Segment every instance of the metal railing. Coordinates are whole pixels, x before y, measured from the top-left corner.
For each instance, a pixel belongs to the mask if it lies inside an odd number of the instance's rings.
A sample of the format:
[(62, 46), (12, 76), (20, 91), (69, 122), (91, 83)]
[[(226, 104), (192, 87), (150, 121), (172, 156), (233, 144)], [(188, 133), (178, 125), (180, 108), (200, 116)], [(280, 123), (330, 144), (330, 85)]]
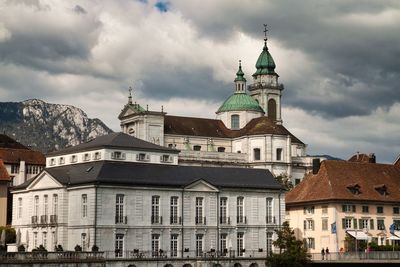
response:
[(246, 216), (237, 216), (237, 224), (247, 224), (247, 220)]
[(115, 216), (115, 224), (127, 224), (127, 216)]
[(0, 262), (27, 262), (48, 260), (51, 261), (58, 261), (58, 260), (63, 262), (81, 260), (99, 260), (104, 259), (104, 252), (72, 252), (66, 251), (64, 252), (14, 252), (0, 253)]
[(195, 219), (195, 223), (198, 225), (206, 225), (206, 217), (200, 217), (196, 216)]
[(182, 220), (180, 216), (170, 216), (170, 224), (181, 224), (182, 222)]
[(316, 261), (320, 261), (324, 260), (329, 261), (349, 261), (372, 260), (380, 260), (384, 261), (389, 260), (400, 260), (400, 251), (371, 251), (367, 252), (340, 252), (330, 253), (322, 255), (321, 253), (311, 253), (311, 260)]
[(154, 224), (161, 224), (163, 223), (162, 216), (151, 216), (151, 223)]
[(220, 224), (230, 224), (230, 217), (224, 216), (220, 216)]
[(276, 224), (276, 220), (275, 216), (266, 216), (266, 224)]

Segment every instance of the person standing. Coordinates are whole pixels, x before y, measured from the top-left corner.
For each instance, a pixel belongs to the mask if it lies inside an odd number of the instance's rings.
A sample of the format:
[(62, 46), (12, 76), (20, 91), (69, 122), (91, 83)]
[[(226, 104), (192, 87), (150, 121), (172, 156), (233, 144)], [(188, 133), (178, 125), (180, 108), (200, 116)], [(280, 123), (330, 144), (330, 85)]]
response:
[(329, 256), (330, 251), (329, 253), (329, 249), (327, 246), (325, 250), (326, 257), (325, 257), (327, 261)]
[(325, 251), (323, 247), (321, 251), (321, 257), (323, 261), (325, 257)]

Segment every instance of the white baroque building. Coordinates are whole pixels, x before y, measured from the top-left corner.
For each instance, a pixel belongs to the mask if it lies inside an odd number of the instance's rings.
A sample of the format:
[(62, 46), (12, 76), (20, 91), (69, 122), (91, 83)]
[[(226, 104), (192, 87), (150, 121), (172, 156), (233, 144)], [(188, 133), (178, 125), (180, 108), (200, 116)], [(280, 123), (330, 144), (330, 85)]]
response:
[(281, 112), (281, 99), (284, 86), (277, 81), (279, 76), (275, 71), (275, 63), (268, 49), (266, 39), (265, 40), (264, 47), (256, 63), (256, 71), (253, 75), (253, 83), (247, 86), (240, 62), (234, 83), (234, 92), (221, 106), (216, 112), (216, 119), (194, 118), (168, 115), (164, 112), (150, 111), (137, 103), (133, 103), (131, 94), (119, 116), (122, 131), (138, 138), (164, 146), (180, 149), (179, 160), (179, 165), (216, 166), (229, 166), (258, 168), (269, 169), (275, 176), (282, 175), (290, 177), (293, 184), (298, 184), (307, 172), (311, 171), (314, 157), (306, 156), (306, 145), (283, 126)]
[(237, 256), (250, 257), (256, 253), (269, 253), (272, 249), (273, 232), (281, 223), (285, 215), (284, 195), (281, 188), (269, 171), (245, 168), (184, 166), (178, 166), (178, 150), (160, 146), (144, 141), (123, 133), (113, 133), (93, 140), (86, 143), (48, 154), (46, 160), (46, 168), (36, 177), (14, 188), (13, 193), (13, 213), (12, 224), (21, 235), (21, 242), (29, 251), (41, 245), (51, 252), (56, 245), (61, 245), (66, 250), (73, 250), (76, 245), (80, 245), (84, 250), (90, 250), (93, 245), (97, 245), (101, 251), (110, 251), (117, 257), (137, 255), (158, 256), (162, 253), (166, 257), (192, 257), (201, 256), (205, 253), (218, 253), (222, 256)]

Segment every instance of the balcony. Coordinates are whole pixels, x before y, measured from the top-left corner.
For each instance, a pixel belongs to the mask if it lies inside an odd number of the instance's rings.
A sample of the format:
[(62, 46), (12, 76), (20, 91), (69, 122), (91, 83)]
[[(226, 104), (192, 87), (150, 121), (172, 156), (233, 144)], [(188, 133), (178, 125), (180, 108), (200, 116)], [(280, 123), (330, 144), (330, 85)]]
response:
[(196, 216), (195, 219), (195, 224), (198, 225), (206, 225), (206, 217), (202, 217)]
[(206, 163), (235, 163), (240, 165), (242, 164), (246, 164), (247, 154), (243, 153), (220, 152), (202, 151), (194, 151), (182, 150), (179, 154), (179, 162), (195, 162), (202, 161)]
[(43, 225), (47, 225), (48, 223), (48, 215), (41, 215), (40, 218), (40, 224)]
[(266, 216), (266, 224), (276, 224), (276, 220), (275, 216)]
[(170, 222), (171, 226), (173, 224), (181, 224), (182, 222), (182, 218), (179, 216), (170, 216)]
[(162, 224), (163, 220), (162, 221), (162, 216), (151, 216), (151, 224)]
[(127, 216), (115, 216), (115, 224), (127, 224)]
[(247, 224), (247, 220), (246, 216), (237, 216), (237, 224)]
[(50, 215), (50, 224), (52, 225), (56, 225), (57, 223), (57, 218), (58, 220), (57, 215)]
[(220, 224), (225, 224), (230, 225), (230, 217), (224, 216), (220, 216)]
[(37, 225), (38, 223), (38, 216), (32, 216), (31, 218), (31, 222), (33, 225)]

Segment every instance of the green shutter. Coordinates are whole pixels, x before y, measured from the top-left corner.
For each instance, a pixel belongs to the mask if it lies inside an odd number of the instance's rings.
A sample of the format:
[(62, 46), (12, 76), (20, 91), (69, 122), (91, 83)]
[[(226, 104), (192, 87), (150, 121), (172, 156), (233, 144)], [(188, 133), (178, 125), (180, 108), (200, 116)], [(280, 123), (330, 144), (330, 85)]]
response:
[(363, 225), (362, 223), (362, 219), (360, 219), (358, 220), (358, 224), (360, 228), (361, 230)]
[(353, 228), (356, 229), (357, 229), (357, 219), (353, 219), (353, 224), (354, 224)]
[(307, 221), (305, 219), (303, 223), (304, 225), (304, 230), (308, 229), (307, 228)]
[(370, 229), (373, 230), (374, 230), (374, 219), (370, 219)]
[(342, 205), (342, 212), (346, 212), (346, 210), (345, 205)]
[(342, 219), (342, 228), (345, 229), (346, 229), (345, 220), (346, 219)]
[(354, 205), (352, 205), (352, 211), (355, 212), (356, 212), (356, 206)]

